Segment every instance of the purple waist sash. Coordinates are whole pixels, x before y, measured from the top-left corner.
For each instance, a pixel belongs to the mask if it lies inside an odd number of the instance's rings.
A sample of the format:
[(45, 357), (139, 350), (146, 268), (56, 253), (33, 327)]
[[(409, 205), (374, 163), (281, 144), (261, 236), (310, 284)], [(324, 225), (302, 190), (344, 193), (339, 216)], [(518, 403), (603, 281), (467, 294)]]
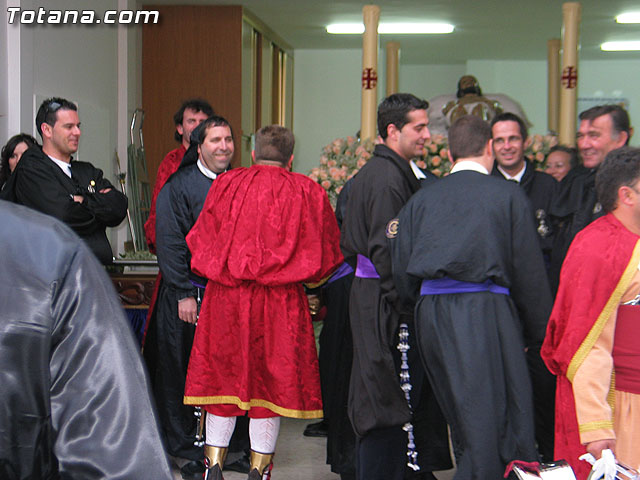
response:
[(421, 295), (432, 295), (458, 293), (466, 293), (483, 292), (487, 291), (500, 294), (509, 295), (509, 289), (495, 284), (490, 280), (480, 283), (467, 282), (455, 280), (447, 277), (439, 279), (423, 280), (420, 292)]
[(190, 282), (194, 287), (204, 289), (206, 288), (206, 286), (201, 284), (196, 281), (192, 279), (190, 279)]
[(358, 254), (357, 257), (357, 264), (356, 269), (355, 276), (361, 278), (380, 278), (380, 277), (370, 259), (362, 255)]
[(353, 272), (353, 268), (346, 262), (343, 262), (329, 279), (327, 283), (331, 283), (336, 281), (341, 278), (346, 276)]

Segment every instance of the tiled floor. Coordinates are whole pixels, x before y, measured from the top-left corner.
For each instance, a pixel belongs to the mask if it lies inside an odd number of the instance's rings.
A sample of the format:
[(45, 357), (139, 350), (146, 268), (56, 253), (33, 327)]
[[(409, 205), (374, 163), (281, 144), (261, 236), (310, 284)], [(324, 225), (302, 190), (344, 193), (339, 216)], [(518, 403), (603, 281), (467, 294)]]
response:
[[(315, 421), (282, 418), (272, 476), (272, 480), (339, 480), (339, 476), (331, 472), (330, 467), (325, 463), (326, 453), (326, 438), (316, 438), (304, 437), (302, 433), (306, 425)], [(247, 475), (234, 472), (224, 472), (224, 480), (246, 480)], [(439, 480), (449, 480), (453, 478), (454, 470), (436, 473)], [(181, 480), (180, 472), (176, 470), (174, 476), (176, 480)]]

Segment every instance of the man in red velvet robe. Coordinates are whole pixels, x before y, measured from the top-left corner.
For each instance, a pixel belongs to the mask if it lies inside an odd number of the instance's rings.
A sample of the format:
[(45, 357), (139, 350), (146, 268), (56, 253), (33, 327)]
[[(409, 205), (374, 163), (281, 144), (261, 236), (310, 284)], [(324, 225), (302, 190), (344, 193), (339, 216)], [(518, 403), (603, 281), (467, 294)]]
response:
[(297, 418), (322, 418), (322, 408), (317, 359), (313, 332), (303, 283), (319, 283), (344, 261), (339, 246), (339, 229), (325, 191), (306, 176), (290, 172), (294, 140), (291, 130), (278, 126), (268, 126), (258, 131), (255, 138), (254, 165), (250, 168), (239, 168), (220, 175), (213, 184), (198, 220), (186, 239), (192, 254), (192, 271), (209, 278), (189, 362), (184, 403), (203, 406), (207, 412), (205, 458), (207, 479), (221, 479), (221, 468), (236, 417), (248, 413), (250, 418), (251, 464), (250, 478), (268, 479), (281, 416)]
[(591, 223), (575, 237), (562, 267), (559, 289), (541, 354), (549, 368), (557, 376), (555, 457), (567, 459), (579, 479), (586, 479), (590, 469), (587, 463), (577, 459), (587, 451), (599, 459), (604, 449), (611, 449), (618, 460), (636, 469), (640, 468), (640, 433), (638, 426), (640, 411), (640, 309), (637, 303), (640, 286), (640, 149), (624, 147), (609, 153), (598, 171), (595, 182), (599, 201), (607, 214)]

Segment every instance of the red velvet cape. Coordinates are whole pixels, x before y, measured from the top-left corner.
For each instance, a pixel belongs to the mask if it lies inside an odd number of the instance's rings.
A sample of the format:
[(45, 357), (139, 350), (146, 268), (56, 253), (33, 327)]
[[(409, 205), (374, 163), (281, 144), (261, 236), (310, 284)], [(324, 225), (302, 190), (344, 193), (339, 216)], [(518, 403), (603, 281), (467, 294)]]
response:
[(149, 215), (147, 220), (144, 225), (145, 237), (150, 251), (155, 254), (155, 241), (156, 205), (157, 197), (164, 185), (171, 175), (177, 171), (186, 152), (184, 145), (181, 145), (180, 147), (169, 152), (165, 157), (159, 166), (153, 191)]
[(302, 283), (316, 283), (327, 277), (343, 260), (339, 247), (339, 229), (325, 191), (309, 178), (276, 166), (257, 166), (235, 169), (221, 175), (213, 183), (202, 212), (186, 239), (192, 254), (192, 270), (209, 279), (199, 319), (189, 364), (185, 393), (185, 403), (203, 405), (231, 404), (245, 410), (260, 406), (280, 415), (299, 418), (317, 418), (322, 416), (322, 408), (316, 350), (308, 304)]
[(591, 468), (588, 464), (577, 459), (587, 451), (580, 441), (574, 398), (571, 383), (577, 370), (595, 343), (611, 315), (618, 307), (622, 296), (627, 289), (640, 261), (640, 238), (625, 228), (611, 213), (593, 222), (578, 234), (571, 245), (561, 270), (559, 290), (549, 322), (541, 354), (550, 371), (557, 375), (555, 435), (555, 458), (567, 460), (574, 470), (578, 479), (586, 479)]

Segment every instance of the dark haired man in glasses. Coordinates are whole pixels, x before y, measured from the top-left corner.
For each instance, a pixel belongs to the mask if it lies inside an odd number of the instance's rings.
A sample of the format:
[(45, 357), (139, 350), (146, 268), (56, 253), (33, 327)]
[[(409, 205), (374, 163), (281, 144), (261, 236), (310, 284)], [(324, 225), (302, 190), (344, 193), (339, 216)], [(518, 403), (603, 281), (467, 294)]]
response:
[(2, 193), (2, 198), (34, 209), (57, 218), (69, 225), (89, 246), (101, 263), (110, 264), (113, 260), (112, 250), (106, 236), (106, 227), (116, 227), (126, 217), (127, 197), (116, 189), (103, 175), (103, 171), (86, 162), (73, 161), (72, 155), (77, 151), (81, 133), (77, 107), (69, 101), (61, 98), (49, 98), (41, 104), (36, 116), (36, 127), (42, 139), (42, 148), (34, 145), (25, 152)]

